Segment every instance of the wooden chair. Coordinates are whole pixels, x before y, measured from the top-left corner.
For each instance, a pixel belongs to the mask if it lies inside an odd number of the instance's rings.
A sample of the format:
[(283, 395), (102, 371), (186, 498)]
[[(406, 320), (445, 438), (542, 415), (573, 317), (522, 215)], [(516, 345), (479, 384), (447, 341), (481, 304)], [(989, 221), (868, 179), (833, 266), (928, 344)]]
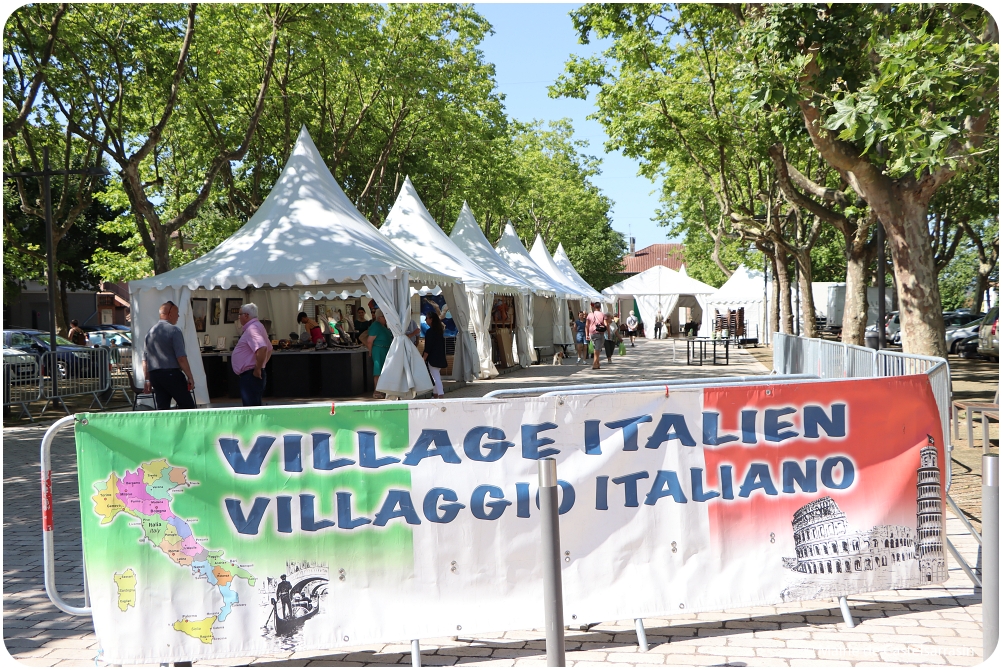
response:
[(953, 435), (955, 440), (959, 439), (959, 411), (965, 411), (966, 417), (966, 422), (968, 446), (973, 448), (973, 421), (975, 413), (986, 411), (998, 410), (999, 392), (997, 388), (993, 402), (977, 401), (953, 401), (952, 406), (952, 415)]

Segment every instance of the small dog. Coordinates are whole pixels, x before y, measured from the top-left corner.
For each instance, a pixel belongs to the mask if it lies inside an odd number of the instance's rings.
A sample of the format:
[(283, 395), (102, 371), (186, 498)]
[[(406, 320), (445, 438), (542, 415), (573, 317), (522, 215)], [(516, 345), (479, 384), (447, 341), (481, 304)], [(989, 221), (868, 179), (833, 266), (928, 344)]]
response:
[(562, 362), (565, 356), (563, 352), (558, 350), (554, 355), (552, 365), (562, 365)]

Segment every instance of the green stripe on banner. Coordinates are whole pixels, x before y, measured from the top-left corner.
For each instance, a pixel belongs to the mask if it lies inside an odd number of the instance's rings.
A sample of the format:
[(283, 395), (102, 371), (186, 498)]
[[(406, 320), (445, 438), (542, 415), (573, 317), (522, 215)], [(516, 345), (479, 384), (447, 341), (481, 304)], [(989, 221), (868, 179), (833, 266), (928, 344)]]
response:
[[(228, 582), (243, 579), (248, 587), (286, 572), (289, 565), (323, 564), (330, 568), (395, 578), (413, 571), (413, 539), (410, 526), (397, 520), (382, 527), (359, 522), (363, 517), (374, 521), (390, 490), (411, 490), (410, 468), (362, 467), (359, 443), (375, 445), (368, 455), (371, 466), (402, 458), (409, 445), (407, 404), (340, 406), (333, 416), (328, 405), (216, 411), (80, 414), (76, 429), (84, 553), (92, 590), (117, 589), (120, 610), (135, 605), (136, 593), (148, 593), (150, 588), (168, 593), (187, 578), (194, 593), (203, 593), (207, 583), (220, 591), (222, 607), (177, 621), (174, 629), (204, 640), (240, 598)], [(338, 527), (336, 492), (350, 495), (351, 517), (358, 526), (350, 530)], [(314, 459), (314, 442), (331, 450), (321, 448), (320, 459)]]

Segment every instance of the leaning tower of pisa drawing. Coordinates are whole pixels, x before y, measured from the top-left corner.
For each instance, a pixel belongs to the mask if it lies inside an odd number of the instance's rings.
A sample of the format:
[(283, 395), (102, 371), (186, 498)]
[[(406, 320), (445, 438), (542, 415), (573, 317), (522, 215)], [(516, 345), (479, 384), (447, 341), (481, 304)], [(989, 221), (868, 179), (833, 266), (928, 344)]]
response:
[(943, 533), (943, 520), (940, 475), (936, 448), (933, 437), (928, 435), (928, 444), (920, 450), (920, 466), (917, 472), (917, 513), (916, 556), (919, 562), (920, 579), (925, 582), (943, 582), (946, 578)]

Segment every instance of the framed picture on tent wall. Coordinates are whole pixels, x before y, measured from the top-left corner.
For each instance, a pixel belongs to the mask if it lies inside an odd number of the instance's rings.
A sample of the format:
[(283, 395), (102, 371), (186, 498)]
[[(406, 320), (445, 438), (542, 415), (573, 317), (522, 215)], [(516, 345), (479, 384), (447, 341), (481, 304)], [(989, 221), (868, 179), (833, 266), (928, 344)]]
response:
[(243, 300), (240, 298), (226, 298), (226, 308), (224, 320), (225, 323), (234, 323), (238, 322), (239, 311), (243, 304)]
[(221, 302), (219, 298), (210, 298), (209, 317), (209, 321), (210, 325), (219, 325), (221, 314)]
[(207, 312), (208, 304), (208, 300), (204, 298), (191, 298), (192, 315), (195, 326), (196, 332), (206, 332), (206, 327)]

